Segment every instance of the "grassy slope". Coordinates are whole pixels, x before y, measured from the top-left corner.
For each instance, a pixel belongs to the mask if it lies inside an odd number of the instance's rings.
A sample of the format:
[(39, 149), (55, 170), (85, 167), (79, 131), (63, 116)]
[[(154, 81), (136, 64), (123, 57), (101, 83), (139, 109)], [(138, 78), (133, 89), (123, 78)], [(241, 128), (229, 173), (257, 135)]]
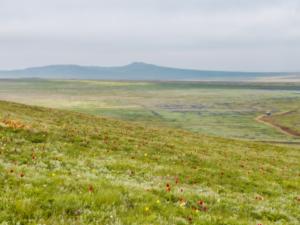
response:
[(280, 132), (273, 128), (255, 121), (256, 117), (268, 111), (280, 112), (291, 110), (300, 105), (299, 84), (228, 83), (182, 82), (131, 82), (97, 81), (73, 81), (21, 80), (0, 80), (0, 99), (17, 102), (48, 107), (72, 110), (91, 114), (118, 118), (124, 120), (146, 122), (151, 125), (176, 127), (205, 134), (232, 138), (271, 141), (293, 141), (293, 138)]
[[(300, 219), (299, 198), (300, 190), (299, 167), (299, 149), (288, 148), (202, 136), (181, 130), (147, 128), (139, 125), (69, 112), (60, 111), (5, 102), (0, 102), (0, 118), (2, 122), (0, 129), (0, 221), (12, 224), (86, 224), (255, 224), (299, 224)], [(170, 185), (170, 193), (165, 189)], [(198, 201), (205, 202), (200, 205)]]

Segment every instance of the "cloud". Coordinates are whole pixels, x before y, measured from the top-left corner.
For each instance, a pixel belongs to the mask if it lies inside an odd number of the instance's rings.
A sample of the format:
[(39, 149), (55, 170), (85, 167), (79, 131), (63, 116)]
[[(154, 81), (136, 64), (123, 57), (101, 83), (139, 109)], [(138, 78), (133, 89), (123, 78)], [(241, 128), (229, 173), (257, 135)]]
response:
[[(4, 50), (0, 54), (1, 59), (0, 67), (19, 67), (39, 64), (62, 63), (115, 64), (122, 64), (137, 60), (148, 60), (153, 63), (167, 64), (172, 66), (215, 69), (252, 70), (300, 70), (299, 64), (293, 59), (300, 56), (300, 15), (300, 2), (296, 0), (225, 0), (120, 0), (112, 0), (108, 1), (100, 0), (28, 0), (24, 1), (10, 0), (0, 0), (0, 48)], [(19, 55), (26, 56), (26, 62)], [(281, 54), (281, 58), (273, 54)]]

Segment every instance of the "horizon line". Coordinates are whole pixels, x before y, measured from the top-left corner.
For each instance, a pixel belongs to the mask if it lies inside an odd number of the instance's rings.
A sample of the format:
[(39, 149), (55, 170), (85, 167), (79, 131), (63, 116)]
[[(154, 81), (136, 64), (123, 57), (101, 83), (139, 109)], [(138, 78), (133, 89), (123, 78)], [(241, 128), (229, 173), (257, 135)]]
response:
[(20, 71), (29, 69), (42, 68), (54, 66), (71, 66), (97, 68), (119, 68), (126, 67), (139, 64), (142, 65), (152, 66), (171, 69), (184, 70), (198, 71), (211, 72), (229, 72), (250, 73), (300, 73), (300, 71), (253, 71), (233, 70), (227, 70), (209, 69), (205, 69), (185, 68), (161, 65), (151, 63), (147, 63), (142, 61), (133, 61), (133, 62), (121, 65), (104, 65), (106, 66), (98, 65), (85, 64), (65, 63), (58, 64), (56, 63), (52, 64), (48, 64), (33, 66), (11, 69), (1, 69), (0, 67), (0, 72), (5, 72)]

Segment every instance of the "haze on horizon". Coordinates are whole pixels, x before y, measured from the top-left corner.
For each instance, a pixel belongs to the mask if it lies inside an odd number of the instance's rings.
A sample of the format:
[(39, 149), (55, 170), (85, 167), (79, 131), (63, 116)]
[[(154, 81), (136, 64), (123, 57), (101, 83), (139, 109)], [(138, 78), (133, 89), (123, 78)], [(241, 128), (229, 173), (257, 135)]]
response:
[(134, 61), (138, 61), (181, 68), (189, 68), (211, 70), (257, 71), (300, 71), (300, 0), (294, 0), (188, 0), (112, 0), (108, 1), (100, 0), (28, 0), (24, 1), (10, 0), (0, 0), (0, 69), (11, 69), (53, 64), (107, 65), (124, 65)]

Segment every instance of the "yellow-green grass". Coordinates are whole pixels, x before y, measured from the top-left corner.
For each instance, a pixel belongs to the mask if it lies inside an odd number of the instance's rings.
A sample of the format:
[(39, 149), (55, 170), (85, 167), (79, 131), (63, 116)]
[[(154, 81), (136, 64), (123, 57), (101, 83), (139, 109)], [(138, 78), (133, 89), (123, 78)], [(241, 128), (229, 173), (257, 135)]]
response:
[(4, 224), (164, 224), (250, 224), (300, 224), (300, 170), (300, 149), (283, 147), (205, 136), (178, 129), (157, 128), (139, 124), (98, 117), (72, 112), (29, 106), (7, 102), (0, 102), (0, 222)]

